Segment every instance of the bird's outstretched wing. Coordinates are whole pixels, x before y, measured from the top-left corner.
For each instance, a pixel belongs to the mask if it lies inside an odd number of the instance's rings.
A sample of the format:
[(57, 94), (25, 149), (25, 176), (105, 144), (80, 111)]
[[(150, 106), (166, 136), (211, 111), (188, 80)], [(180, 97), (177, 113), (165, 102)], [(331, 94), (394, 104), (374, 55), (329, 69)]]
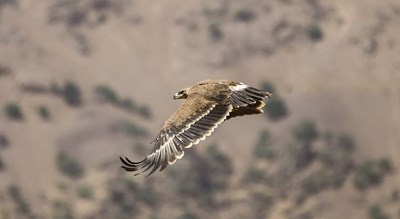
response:
[(229, 99), (233, 107), (233, 109), (227, 118), (228, 119), (233, 117), (254, 114), (258, 114), (263, 112), (262, 108), (265, 106), (263, 99), (273, 96), (268, 92), (263, 90), (248, 86), (242, 83), (236, 83), (236, 82), (228, 86), (232, 92)]
[(196, 98), (187, 98), (178, 109), (167, 121), (154, 142), (154, 147), (151, 153), (144, 159), (138, 162), (134, 162), (125, 157), (126, 158), (120, 158), (124, 166), (121, 167), (128, 171), (136, 172), (135, 176), (149, 170), (148, 176), (155, 172), (158, 168), (161, 171), (166, 168), (168, 164), (172, 164), (178, 159), (182, 158), (184, 154), (184, 148), (188, 148), (209, 136), (218, 125), (226, 119), (233, 108), (231, 104), (223, 104), (204, 99), (203, 97)]

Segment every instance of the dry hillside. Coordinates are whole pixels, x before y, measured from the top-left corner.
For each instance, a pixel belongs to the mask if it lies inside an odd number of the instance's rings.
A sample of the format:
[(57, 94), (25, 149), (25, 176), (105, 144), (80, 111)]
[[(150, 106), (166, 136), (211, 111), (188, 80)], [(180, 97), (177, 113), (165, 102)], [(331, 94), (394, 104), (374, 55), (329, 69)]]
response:
[[(55, 219), (96, 218), (200, 219), (205, 218), (336, 219), (343, 218), (400, 219), (400, 2), (396, 0), (263, 0), (192, 0), (188, 1), (92, 0), (0, 0), (0, 219), (49, 218)], [(152, 148), (151, 142), (157, 134), (164, 121), (181, 103), (171, 100), (174, 92), (207, 78), (236, 80), (274, 92), (274, 96), (265, 108), (265, 114), (235, 118), (224, 123), (206, 140), (186, 151), (184, 158), (164, 171), (149, 177), (131, 175), (120, 168), (119, 155), (141, 160)]]

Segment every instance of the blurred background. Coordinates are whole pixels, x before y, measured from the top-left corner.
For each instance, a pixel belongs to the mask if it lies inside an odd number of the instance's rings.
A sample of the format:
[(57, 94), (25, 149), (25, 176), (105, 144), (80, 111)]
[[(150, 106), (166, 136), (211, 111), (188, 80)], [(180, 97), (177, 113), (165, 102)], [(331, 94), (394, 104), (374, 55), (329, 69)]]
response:
[[(323, 219), (349, 218), (400, 219), (400, 55), (400, 2), (396, 0), (257, 0), (193, 0), (189, 1), (89, 0), (0, 0), (0, 219), (48, 218), (55, 219), (133, 218), (154, 219), (246, 218), (265, 219)], [(185, 157), (172, 166), (147, 178), (143, 176), (134, 177), (120, 168), (119, 156), (127, 156), (134, 160), (142, 160), (153, 147), (151, 143), (166, 120), (181, 103), (172, 99), (174, 92), (207, 78), (236, 80), (274, 93), (263, 114), (236, 118), (224, 123), (206, 140), (186, 151)]]

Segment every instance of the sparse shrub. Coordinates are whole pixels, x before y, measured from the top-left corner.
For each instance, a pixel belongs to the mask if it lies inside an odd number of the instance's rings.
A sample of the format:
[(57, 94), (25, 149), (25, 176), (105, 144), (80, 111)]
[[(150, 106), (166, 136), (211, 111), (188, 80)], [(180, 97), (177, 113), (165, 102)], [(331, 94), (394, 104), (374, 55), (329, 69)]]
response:
[[(232, 174), (233, 173), (233, 169), (232, 164), (230, 158), (221, 151), (218, 148), (216, 144), (212, 144), (208, 146), (206, 150), (207, 156), (210, 159), (214, 162), (215, 170), (217, 169), (215, 168), (221, 168), (219, 169), (222, 173), (222, 170), (224, 170), (223, 172), (228, 176)], [(222, 182), (221, 187), (225, 187), (225, 183), (223, 183)]]
[[(11, 74), (11, 70), (10, 68), (6, 66), (0, 65), (0, 77), (2, 76), (9, 75)], [(1, 7), (1, 2), (0, 5)]]
[(386, 175), (391, 171), (392, 167), (392, 166), (389, 160), (385, 159), (381, 159), (379, 160), (368, 160), (364, 161), (361, 165), (356, 168), (353, 181), (354, 185), (358, 190), (362, 190), (366, 189), (370, 187), (379, 185), (383, 180)]
[(393, 202), (396, 202), (400, 200), (400, 191), (396, 189), (392, 191), (390, 196), (390, 200)]
[(50, 113), (47, 107), (43, 105), (41, 105), (37, 107), (37, 112), (42, 119), (46, 120), (50, 119)]
[(323, 33), (321, 29), (318, 25), (311, 25), (307, 28), (306, 33), (307, 31), (307, 35), (311, 41), (316, 42), (321, 41), (323, 38)]
[(270, 137), (269, 133), (265, 130), (264, 130), (260, 132), (258, 140), (254, 148), (253, 155), (257, 158), (269, 160), (274, 158), (275, 156), (275, 154), (272, 148), (271, 149)]
[(52, 219), (73, 219), (74, 217), (73, 209), (70, 203), (63, 201), (55, 201), (52, 206)]
[(128, 98), (123, 99), (118, 96), (118, 94), (109, 87), (105, 85), (100, 85), (95, 88), (96, 95), (97, 94), (100, 98), (100, 99), (114, 105), (115, 106), (129, 111), (138, 113), (141, 116), (145, 118), (150, 118), (151, 116), (151, 112), (150, 108), (144, 105), (140, 106), (137, 106), (134, 101)]
[(326, 172), (331, 172), (330, 174), (332, 183), (332, 187), (337, 188), (341, 186), (349, 174), (350, 174), (354, 167), (354, 162), (350, 154), (342, 152), (343, 151), (338, 151), (335, 149), (316, 153), (316, 156), (321, 163), (323, 164), (325, 169), (327, 169)]
[(151, 112), (150, 108), (144, 105), (140, 106), (138, 109), (138, 113), (145, 118), (151, 118), (152, 115)]
[(110, 8), (112, 5), (110, 1), (111, 0), (93, 0), (92, 3), (92, 7), (96, 10), (104, 10)]
[(344, 133), (338, 136), (338, 146), (345, 150), (345, 151), (350, 152), (354, 150), (355, 149), (355, 145), (354, 140), (350, 135)]
[(208, 30), (210, 38), (215, 41), (217, 41), (221, 40), (224, 36), (224, 35), (219, 23), (210, 23), (208, 26)]
[(116, 129), (117, 131), (121, 131), (133, 137), (144, 137), (148, 136), (148, 131), (143, 127), (136, 123), (132, 121), (130, 122), (123, 122), (117, 125)]
[(318, 131), (313, 121), (308, 120), (304, 120), (306, 121), (303, 121), (294, 128), (293, 131), (294, 137), (302, 143), (307, 144), (309, 144), (313, 142), (318, 136)]
[(69, 155), (65, 152), (62, 151), (58, 153), (57, 158), (57, 165), (60, 171), (66, 175), (74, 179), (77, 179), (83, 176), (84, 172), (84, 169), (82, 165), (74, 158)]
[(393, 168), (392, 165), (391, 161), (390, 160), (386, 158), (383, 158), (378, 161), (378, 165), (383, 172), (387, 173), (391, 172)]
[(69, 81), (65, 83), (63, 91), (63, 95), (65, 100), (69, 105), (73, 106), (77, 106), (81, 105), (82, 101), (81, 96), (81, 92), (79, 88), (74, 82), (70, 81)]
[(249, 22), (253, 21), (256, 17), (255, 13), (252, 10), (248, 9), (239, 9), (235, 14), (235, 20), (242, 22)]
[(265, 105), (266, 111), (266, 115), (269, 119), (273, 121), (277, 121), (285, 118), (288, 114), (288, 110), (285, 102), (281, 98), (274, 96), (268, 100), (266, 106)]
[(49, 89), (52, 94), (57, 95), (62, 95), (63, 93), (63, 89), (55, 82), (51, 82), (49, 86)]
[(302, 181), (301, 186), (303, 194), (306, 196), (312, 195), (320, 192), (326, 189), (332, 188), (336, 188), (340, 187), (343, 183), (345, 179), (340, 171), (340, 170), (324, 168), (317, 171), (313, 173)]
[(321, 134), (322, 138), (327, 145), (329, 146), (333, 144), (334, 137), (335, 137), (333, 133), (329, 131), (326, 132)]
[(379, 205), (376, 204), (372, 206), (368, 209), (368, 218), (371, 219), (389, 219), (389, 217), (382, 209)]
[(142, 187), (133, 181), (131, 180), (123, 180), (121, 181), (126, 189), (126, 190), (134, 196), (139, 200), (149, 206), (155, 207), (158, 203), (157, 195), (155, 191), (147, 184)]
[(138, 107), (136, 105), (131, 99), (126, 98), (122, 100), (119, 100), (117, 103), (118, 107), (119, 105), (122, 109), (123, 108), (130, 111), (134, 112), (138, 110)]
[[(112, 206), (117, 207), (117, 212), (121, 215), (125, 215), (130, 216), (125, 218), (131, 218), (132, 213), (139, 211), (138, 205), (142, 203), (152, 207), (153, 209), (157, 207), (159, 203), (159, 199), (156, 192), (151, 188), (149, 184), (142, 187), (137, 183), (129, 179), (119, 178), (115, 178), (108, 183), (109, 187), (108, 191), (109, 193), (107, 198), (111, 203), (107, 203), (107, 207)], [(114, 216), (115, 214), (113, 211), (112, 213)], [(113, 218), (111, 217), (105, 217), (108, 218)]]
[(314, 218), (310, 212), (308, 211), (304, 212), (302, 212), (295, 217), (293, 218), (300, 219), (314, 219)]
[(177, 219), (198, 219), (200, 218), (193, 213), (189, 212), (185, 212), (185, 213), (178, 217)]
[(19, 104), (15, 103), (8, 103), (5, 107), (5, 112), (8, 117), (15, 120), (22, 120), (23, 118), (23, 114), (20, 108)]
[(215, 195), (216, 194), (225, 190), (229, 184), (230, 177), (233, 172), (233, 167), (230, 159), (217, 148), (216, 145), (213, 144), (206, 148), (206, 154), (204, 157), (197, 155), (193, 159), (188, 170), (175, 175), (175, 181), (177, 177), (179, 181), (186, 181), (182, 184), (179, 184), (176, 188), (179, 194), (185, 199), (193, 198), (200, 206), (208, 208), (218, 208), (223, 200), (216, 200)]
[(0, 149), (5, 148), (9, 145), (9, 143), (8, 139), (4, 134), (0, 134)]
[(68, 26), (75, 27), (80, 25), (84, 23), (87, 19), (87, 12), (82, 9), (74, 9), (76, 10), (71, 10), (68, 14), (66, 18), (66, 22)]
[(15, 203), (16, 205), (16, 210), (20, 213), (24, 215), (31, 215), (31, 209), (29, 204), (23, 196), (21, 192), (20, 187), (16, 185), (12, 185), (8, 188), (8, 192), (11, 197)]
[(262, 89), (271, 93), (274, 95), (276, 94), (274, 94), (275, 92), (275, 88), (273, 84), (272, 83), (272, 82), (265, 80), (263, 81), (262, 81), (261, 85), (261, 89)]
[(93, 187), (92, 187), (88, 185), (82, 185), (77, 188), (77, 193), (78, 197), (85, 199), (89, 199), (87, 200), (93, 199), (94, 194)]
[(100, 85), (95, 88), (95, 90), (96, 94), (102, 99), (100, 100), (106, 101), (112, 103), (117, 103), (119, 100), (118, 96), (115, 92), (114, 90), (113, 90), (109, 87), (105, 85)]
[(257, 192), (252, 194), (252, 201), (253, 199), (252, 205), (254, 216), (253, 218), (267, 218), (267, 216), (269, 209), (273, 206), (274, 202), (274, 200), (273, 196), (268, 195), (264, 193)]
[(264, 182), (266, 178), (266, 174), (265, 170), (260, 169), (253, 166), (249, 167), (251, 168), (248, 168), (243, 179), (244, 182), (249, 183), (260, 183)]
[(0, 171), (2, 171), (6, 168), (5, 167), (1, 154), (0, 155)]
[(48, 92), (48, 88), (45, 86), (41, 84), (31, 83), (24, 83), (19, 86), (19, 87), (21, 91), (25, 93), (38, 94), (46, 94)]
[(295, 168), (298, 170), (302, 169), (307, 166), (313, 161), (315, 157), (315, 153), (313, 152), (312, 147), (310, 144), (297, 144), (291, 143), (293, 144), (289, 144), (290, 154), (293, 163)]

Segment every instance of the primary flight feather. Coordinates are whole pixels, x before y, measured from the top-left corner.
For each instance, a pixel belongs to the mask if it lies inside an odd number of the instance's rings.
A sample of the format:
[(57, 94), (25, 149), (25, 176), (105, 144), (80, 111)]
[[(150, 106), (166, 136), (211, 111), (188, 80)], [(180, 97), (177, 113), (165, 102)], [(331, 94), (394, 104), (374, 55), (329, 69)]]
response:
[(174, 99), (186, 99), (177, 110), (165, 123), (154, 142), (154, 147), (151, 153), (144, 159), (138, 162), (134, 162), (127, 158), (120, 158), (123, 164), (122, 168), (128, 171), (136, 172), (135, 175), (148, 171), (148, 176), (158, 170), (162, 171), (169, 165), (171, 165), (178, 159), (182, 158), (184, 154), (184, 149), (197, 144), (211, 134), (219, 124), (228, 119), (238, 116), (263, 113), (262, 109), (265, 104), (263, 100), (271, 96), (269, 92), (254, 88), (239, 82), (228, 80), (206, 80), (200, 82), (189, 88), (182, 89), (173, 96)]

